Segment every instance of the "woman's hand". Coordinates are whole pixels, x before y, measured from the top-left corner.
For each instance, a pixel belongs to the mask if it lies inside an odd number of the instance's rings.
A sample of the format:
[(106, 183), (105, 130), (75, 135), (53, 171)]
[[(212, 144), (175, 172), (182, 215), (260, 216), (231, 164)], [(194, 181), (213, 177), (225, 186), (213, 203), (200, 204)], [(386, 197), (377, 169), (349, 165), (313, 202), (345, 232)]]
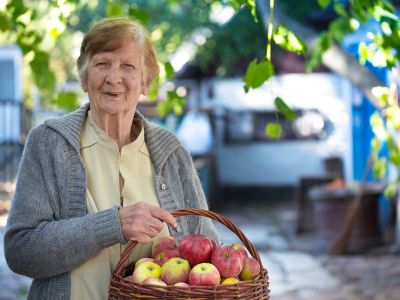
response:
[(157, 236), (161, 231), (163, 227), (163, 222), (164, 222), (171, 226), (176, 227), (176, 220), (172, 215), (163, 209), (143, 202), (137, 202), (139, 203), (120, 208), (119, 213), (123, 235), (126, 240), (132, 240), (141, 243), (147, 243), (151, 239)]

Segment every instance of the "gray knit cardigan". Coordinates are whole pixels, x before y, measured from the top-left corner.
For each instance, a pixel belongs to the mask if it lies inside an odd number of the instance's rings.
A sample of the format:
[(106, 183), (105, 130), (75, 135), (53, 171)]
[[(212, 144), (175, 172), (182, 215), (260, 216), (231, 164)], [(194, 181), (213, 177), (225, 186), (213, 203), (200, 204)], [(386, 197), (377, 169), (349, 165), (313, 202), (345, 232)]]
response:
[[(8, 219), (4, 241), (6, 261), (14, 272), (33, 278), (28, 299), (70, 299), (70, 275), (72, 270), (104, 248), (119, 243), (124, 243), (117, 207), (96, 213), (88, 213), (86, 203), (85, 193), (87, 184), (86, 171), (79, 151), (81, 130), (90, 105), (86, 104), (76, 111), (58, 118), (49, 120), (31, 130), (26, 142), (17, 179), (16, 189)], [(156, 190), (161, 207), (168, 211), (173, 211), (179, 208), (189, 207), (207, 209), (206, 200), (190, 155), (171, 132), (150, 123), (138, 112), (136, 116), (143, 120), (146, 141), (156, 173)], [(217, 239), (211, 220), (203, 217), (192, 216), (177, 218), (177, 229), (170, 228), (171, 233), (176, 239), (191, 233), (202, 233), (212, 238)]]

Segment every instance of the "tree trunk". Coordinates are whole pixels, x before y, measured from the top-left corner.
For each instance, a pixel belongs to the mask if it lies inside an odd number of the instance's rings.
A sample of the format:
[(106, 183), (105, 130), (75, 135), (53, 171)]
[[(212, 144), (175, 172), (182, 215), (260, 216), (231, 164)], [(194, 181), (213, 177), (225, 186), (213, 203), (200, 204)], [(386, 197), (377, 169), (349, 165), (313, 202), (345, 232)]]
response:
[[(356, 58), (346, 52), (337, 45), (333, 45), (330, 49), (325, 52), (322, 57), (322, 64), (331, 70), (348, 78), (371, 102), (374, 106), (379, 107), (378, 100), (371, 92), (371, 89), (376, 86), (384, 86), (385, 84), (378, 79), (371, 71), (364, 66), (360, 64)], [(296, 21), (284, 14), (278, 5), (279, 1), (275, 1), (274, 14), (274, 20), (278, 23), (283, 23), (310, 47), (312, 48), (318, 38), (318, 34), (310, 28)], [(257, 8), (259, 11), (266, 31), (268, 30), (269, 16), (270, 9), (269, 8), (268, 1), (262, 0), (257, 0)]]

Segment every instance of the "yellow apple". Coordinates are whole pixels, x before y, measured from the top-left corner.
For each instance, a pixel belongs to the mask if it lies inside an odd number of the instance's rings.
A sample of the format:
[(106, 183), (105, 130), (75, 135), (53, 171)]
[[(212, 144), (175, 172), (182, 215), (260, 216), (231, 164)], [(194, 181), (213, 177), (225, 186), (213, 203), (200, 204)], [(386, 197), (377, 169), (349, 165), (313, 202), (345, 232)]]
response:
[(146, 278), (153, 277), (159, 279), (161, 274), (161, 267), (157, 264), (156, 263), (147, 261), (139, 264), (138, 265), (135, 269), (132, 275), (132, 280), (134, 283), (141, 284)]
[(153, 258), (145, 257), (146, 258), (142, 258), (136, 261), (135, 266), (135, 268), (140, 264), (144, 262), (154, 262), (154, 259)]
[(236, 278), (230, 277), (228, 278), (226, 278), (221, 281), (221, 284), (224, 285), (231, 284), (235, 284), (240, 282), (241, 281)]

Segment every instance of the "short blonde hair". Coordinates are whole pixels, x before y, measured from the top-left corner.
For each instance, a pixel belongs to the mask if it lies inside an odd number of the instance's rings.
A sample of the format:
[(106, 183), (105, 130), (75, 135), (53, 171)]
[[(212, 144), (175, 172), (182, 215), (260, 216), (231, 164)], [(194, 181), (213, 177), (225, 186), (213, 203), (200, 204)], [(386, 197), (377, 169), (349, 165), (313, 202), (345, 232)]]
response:
[(159, 69), (154, 48), (152, 44), (149, 32), (137, 21), (127, 18), (120, 17), (116, 18), (107, 18), (103, 19), (99, 22), (87, 32), (81, 44), (80, 55), (77, 60), (78, 72), (82, 83), (86, 80), (87, 71), (91, 60), (95, 54), (107, 51), (113, 51), (119, 48), (127, 41), (132, 41), (138, 44), (142, 50), (142, 62), (144, 77), (144, 81), (147, 86), (150, 86), (152, 82), (159, 74)]

